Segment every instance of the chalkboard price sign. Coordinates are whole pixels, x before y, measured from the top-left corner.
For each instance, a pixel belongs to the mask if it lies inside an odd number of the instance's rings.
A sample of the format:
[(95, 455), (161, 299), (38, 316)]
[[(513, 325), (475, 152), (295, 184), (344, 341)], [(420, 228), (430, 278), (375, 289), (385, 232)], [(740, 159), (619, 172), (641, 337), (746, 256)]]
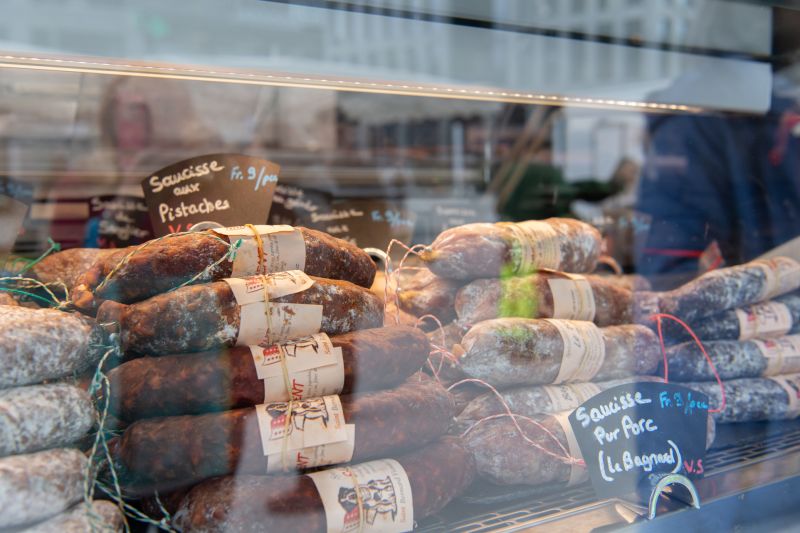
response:
[(705, 395), (682, 386), (651, 382), (641, 382), (622, 385), (607, 390), (593, 397), (575, 410), (569, 418), (595, 490), (602, 497), (619, 496), (635, 492), (651, 474), (678, 473), (695, 478), (703, 475), (708, 412), (708, 399)]
[(223, 226), (234, 226), (248, 223), (261, 224), (266, 223), (278, 178), (279, 166), (269, 161), (240, 154), (211, 154), (185, 160), (166, 167), (143, 180), (142, 185), (153, 228), (157, 236), (189, 230), (193, 225), (203, 222), (217, 223)]

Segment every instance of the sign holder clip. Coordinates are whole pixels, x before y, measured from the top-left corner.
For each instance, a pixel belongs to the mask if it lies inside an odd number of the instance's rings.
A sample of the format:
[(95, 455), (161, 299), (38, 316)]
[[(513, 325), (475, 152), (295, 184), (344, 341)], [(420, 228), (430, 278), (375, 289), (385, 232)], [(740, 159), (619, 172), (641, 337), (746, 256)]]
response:
[[(700, 499), (696, 489), (692, 481), (684, 475), (675, 473), (651, 474), (643, 483), (642, 489), (645, 493), (649, 492), (649, 496), (647, 500), (648, 506), (648, 520), (656, 518), (658, 500), (663, 493), (674, 500), (680, 501), (697, 509), (700, 509)], [(668, 493), (664, 493), (665, 489), (669, 486), (676, 487), (681, 487), (685, 490), (672, 490)]]

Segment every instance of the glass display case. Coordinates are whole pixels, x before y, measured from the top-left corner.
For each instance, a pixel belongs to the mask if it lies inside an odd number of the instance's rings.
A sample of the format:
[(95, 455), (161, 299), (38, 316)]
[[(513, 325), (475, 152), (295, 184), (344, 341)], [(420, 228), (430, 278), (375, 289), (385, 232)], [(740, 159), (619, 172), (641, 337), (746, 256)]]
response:
[(800, 297), (800, 14), (791, 3), (714, 0), (306, 0), (302, 1), (6, 0), (0, 20), (0, 503), (0, 531), (38, 527), (64, 530), (297, 531), (454, 531), (769, 530), (794, 530), (800, 480)]

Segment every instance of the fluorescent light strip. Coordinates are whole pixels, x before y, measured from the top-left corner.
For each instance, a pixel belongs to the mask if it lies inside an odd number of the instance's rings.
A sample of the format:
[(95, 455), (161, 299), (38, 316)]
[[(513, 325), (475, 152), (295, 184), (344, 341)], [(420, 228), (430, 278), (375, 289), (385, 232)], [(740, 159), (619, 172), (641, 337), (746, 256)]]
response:
[(584, 107), (611, 108), (657, 112), (701, 113), (703, 109), (695, 106), (611, 99), (577, 97), (503, 91), (496, 89), (463, 88), (440, 86), (411, 85), (399, 83), (375, 82), (341, 79), (314, 78), (277, 74), (256, 73), (233, 71), (219, 71), (196, 68), (153, 65), (140, 65), (95, 61), (1, 55), (0, 68), (28, 69), (110, 75), (120, 75), (231, 83), (294, 87), (415, 96), (554, 105), (574, 105)]

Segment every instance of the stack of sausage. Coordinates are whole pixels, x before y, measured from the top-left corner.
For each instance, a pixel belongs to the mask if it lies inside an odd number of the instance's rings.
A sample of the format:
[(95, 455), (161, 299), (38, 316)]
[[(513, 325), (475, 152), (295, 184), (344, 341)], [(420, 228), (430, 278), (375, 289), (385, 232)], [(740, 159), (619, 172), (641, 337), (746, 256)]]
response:
[[(114, 468), (127, 495), (136, 497), (173, 492), (174, 525), (184, 531), (252, 530), (319, 531), (353, 527), (353, 519), (395, 532), (440, 509), (471, 483), (474, 471), (471, 455), (456, 438), (444, 437), (454, 413), (454, 400), (441, 384), (419, 372), (431, 350), (425, 334), (408, 326), (383, 327), (383, 302), (369, 290), (376, 266), (362, 250), (326, 234), (302, 228), (251, 226), (184, 235), (152, 242), (102, 259), (77, 281), (72, 297), (75, 304), (97, 315), (97, 319), (119, 343), (124, 363), (110, 371), (110, 412), (129, 426), (110, 445)], [(304, 469), (367, 461), (371, 462), (302, 475)], [(239, 250), (232, 262), (225, 257), (234, 242)]]
[[(794, 418), (800, 414), (800, 311), (800, 264), (790, 258), (777, 257), (769, 260), (759, 260), (710, 272), (675, 290), (659, 294), (657, 298), (661, 312), (677, 317), (686, 323), (701, 342), (724, 388), (725, 408), (715, 415), (718, 422), (742, 422)], [(667, 343), (667, 367), (663, 370), (670, 380), (684, 382), (690, 387), (709, 394), (712, 409), (723, 406), (723, 392), (710, 365), (699, 346), (682, 326), (666, 319), (662, 325)]]
[(97, 340), (98, 332), (91, 321), (80, 316), (50, 309), (36, 309), (13, 305), (0, 305), (0, 437), (0, 529), (7, 527), (30, 527), (32, 531), (82, 532), (93, 528), (116, 531), (122, 529), (122, 515), (116, 506), (106, 501), (84, 501), (87, 458), (77, 447), (77, 442), (88, 434), (95, 422), (95, 411), (88, 393), (79, 387), (58, 381), (94, 364), (98, 360), (92, 346)]
[[(449, 382), (470, 379), (471, 389), (482, 393), (462, 403), (455, 430), (466, 433), (466, 442), (475, 455), (479, 473), (496, 484), (531, 484), (577, 481), (575, 462), (580, 457), (565, 414), (596, 393), (633, 376), (649, 376), (657, 370), (660, 356), (657, 339), (651, 329), (634, 323), (633, 292), (606, 278), (588, 274), (596, 268), (602, 239), (594, 227), (568, 218), (517, 223), (472, 224), (444, 231), (421, 255), (430, 271), (420, 274), (399, 295), (400, 306), (412, 313), (432, 313), (444, 320), (455, 318), (455, 322), (446, 328), (444, 344), (451, 354), (434, 363), (434, 374)], [(433, 331), (430, 336), (435, 344), (443, 332)], [(500, 393), (488, 392), (487, 384)]]

